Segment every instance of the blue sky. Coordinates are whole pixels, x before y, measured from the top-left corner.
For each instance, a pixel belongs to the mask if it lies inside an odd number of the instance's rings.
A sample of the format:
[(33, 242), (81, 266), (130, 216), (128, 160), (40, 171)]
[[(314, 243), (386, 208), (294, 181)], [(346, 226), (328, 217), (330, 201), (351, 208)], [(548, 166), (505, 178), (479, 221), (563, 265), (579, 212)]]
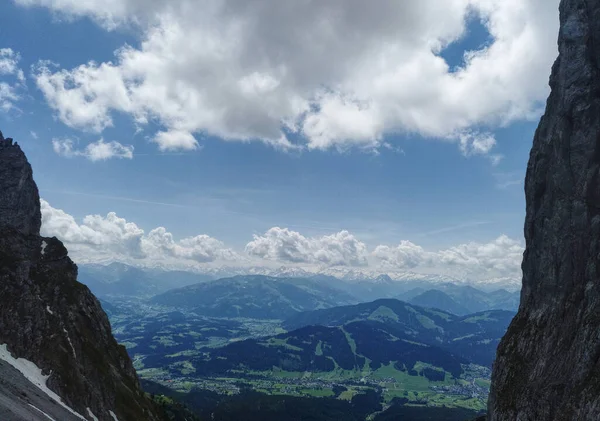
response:
[[(79, 226), (86, 215), (107, 215), (110, 211), (147, 232), (163, 226), (176, 240), (207, 234), (241, 255), (253, 236), (261, 236), (273, 227), (287, 228), (310, 240), (347, 230), (371, 252), (381, 245), (393, 247), (405, 240), (433, 253), (476, 242), (483, 247), (503, 235), (522, 245), (524, 211), (523, 178), (532, 138), (546, 94), (553, 44), (536, 47), (546, 52), (513, 69), (509, 80), (502, 80), (502, 74), (487, 78), (484, 66), (496, 66), (503, 58), (483, 57), (472, 68), (483, 73), (463, 76), (491, 86), (496, 78), (522, 100), (496, 98), (482, 86), (481, 100), (508, 104), (478, 115), (478, 105), (459, 113), (431, 110), (432, 122), (440, 112), (439, 124), (430, 129), (427, 106), (418, 109), (425, 117), (413, 125), (387, 111), (371, 137), (371, 127), (358, 126), (356, 117), (335, 135), (311, 135), (307, 125), (304, 130), (283, 130), (293, 148), (283, 147), (261, 140), (261, 133), (271, 133), (281, 121), (255, 129), (274, 113), (253, 116), (251, 107), (247, 113), (236, 109), (220, 124), (200, 123), (188, 130), (197, 141), (197, 147), (165, 147), (155, 139), (157, 132), (175, 130), (168, 110), (154, 108), (146, 122), (136, 121), (136, 112), (107, 107), (111, 122), (98, 130), (90, 120), (60, 117), (69, 106), (40, 86), (41, 65), (51, 74), (71, 71), (91, 61), (119, 66), (115, 51), (128, 44), (134, 51), (145, 51), (143, 41), (149, 39), (153, 22), (137, 12), (133, 0), (123, 0), (126, 12), (116, 9), (112, 15), (98, 9), (80, 10), (76, 4), (22, 0), (0, 4), (0, 48), (11, 49), (27, 79), (19, 85), (15, 74), (0, 74), (0, 80), (12, 85), (18, 96), (9, 109), (0, 113), (0, 130), (20, 143), (31, 161), (42, 198), (52, 207), (72, 215)], [(429, 54), (441, 57), (448, 64), (448, 74), (469, 68), (468, 50), (494, 54), (490, 46), (507, 35), (501, 31), (492, 36), (489, 28), (508, 11), (493, 12), (482, 9), (462, 11), (456, 24), (465, 26), (439, 35), (440, 46), (429, 48)], [(91, 161), (83, 155), (86, 145), (102, 139), (133, 147), (132, 158)], [(402, 86), (394, 98), (371, 95), (372, 85), (356, 90), (380, 109), (406, 106)], [(304, 257), (286, 262), (281, 250), (272, 249), (257, 256), (283, 264), (303, 262), (308, 266), (330, 261)], [(368, 54), (354, 56), (349, 51), (340, 59), (366, 67), (365, 78), (377, 76)], [(478, 152), (468, 143), (479, 136), (493, 137), (495, 144)], [(335, 76), (326, 68), (313, 79), (337, 87)], [(76, 154), (58, 151), (52, 141), (69, 141)], [(508, 271), (499, 270), (484, 276), (515, 276), (514, 263)], [(418, 270), (422, 263), (400, 265), (393, 270)], [(473, 101), (478, 92), (456, 100), (458, 104)], [(533, 80), (537, 83), (526, 96), (520, 90)], [(460, 148), (460, 137), (470, 136), (465, 150)], [(540, 30), (540, 38), (555, 27), (548, 25)], [(83, 88), (72, 80), (62, 88)], [(267, 100), (259, 96), (255, 108), (260, 109)], [(410, 101), (422, 102), (417, 88)], [(548, 10), (548, 22), (554, 23), (556, 13)], [(436, 82), (423, 76), (423, 87)], [(202, 79), (193, 86), (203, 93)], [(324, 111), (325, 102), (310, 105)], [(448, 268), (435, 264), (435, 271), (443, 272)], [(321, 127), (339, 127), (320, 120)], [(94, 250), (81, 247), (81, 256)], [(519, 41), (517, 32), (507, 45)], [(294, 87), (287, 95), (297, 94), (300, 88)], [(480, 255), (478, 264), (489, 264)], [(55, 233), (66, 235), (64, 226)], [(291, 61), (279, 65), (299, 66)], [(170, 72), (160, 77), (178, 77)], [(136, 24), (125, 22), (135, 16)], [(547, 68), (543, 75), (536, 69)]]

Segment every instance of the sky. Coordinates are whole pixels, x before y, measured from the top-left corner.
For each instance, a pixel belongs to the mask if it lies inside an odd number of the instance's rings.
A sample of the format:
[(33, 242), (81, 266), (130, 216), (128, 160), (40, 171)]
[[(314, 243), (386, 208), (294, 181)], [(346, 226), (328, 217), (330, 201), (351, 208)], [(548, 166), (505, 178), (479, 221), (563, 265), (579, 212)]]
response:
[(42, 199), (43, 234), (61, 238), (79, 263), (120, 261), (138, 265), (159, 265), (197, 270), (218, 267), (300, 267), (307, 270), (360, 270), (381, 273), (443, 274), (482, 283), (496, 278), (519, 283), (523, 247), (524, 196), (523, 179), (533, 135), (549, 93), (548, 76), (557, 52), (558, 0), (423, 0), (411, 2), (346, 0), (287, 2), (268, 0), (11, 0), (0, 3), (0, 130), (20, 144), (31, 162)]

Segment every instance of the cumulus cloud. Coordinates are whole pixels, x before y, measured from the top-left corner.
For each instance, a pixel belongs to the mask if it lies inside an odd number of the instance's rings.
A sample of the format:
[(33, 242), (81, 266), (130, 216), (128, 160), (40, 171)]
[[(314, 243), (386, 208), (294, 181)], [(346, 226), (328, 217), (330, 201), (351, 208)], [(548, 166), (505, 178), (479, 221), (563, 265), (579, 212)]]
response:
[(187, 238), (178, 241), (163, 227), (154, 228), (147, 235), (139, 226), (122, 218), (111, 212), (105, 216), (97, 215), (87, 215), (80, 224), (70, 215), (62, 210), (53, 208), (47, 201), (41, 199), (42, 223), (42, 236), (55, 236), (63, 241), (79, 261), (87, 262), (113, 260), (135, 262), (165, 263), (176, 264), (205, 263), (217, 261), (234, 261), (239, 259), (238, 255), (219, 241), (206, 235)]
[(367, 250), (366, 245), (358, 240), (346, 230), (331, 235), (319, 237), (306, 237), (297, 232), (285, 228), (273, 227), (261, 236), (255, 235), (253, 240), (246, 245), (246, 252), (253, 256), (265, 259), (279, 261), (285, 263), (305, 263), (332, 266), (363, 266), (367, 264)]
[(198, 148), (198, 143), (191, 133), (184, 131), (171, 131), (167, 132), (158, 132), (153, 139), (154, 143), (158, 144), (160, 151), (184, 149), (185, 150), (192, 150)]
[[(409, 132), (455, 142), (466, 156), (491, 154), (496, 141), (490, 136), (473, 134), (518, 120), (536, 118), (548, 93), (546, 76), (557, 53), (558, 0), (425, 0), (410, 2), (383, 0), (375, 7), (360, 0), (289, 2), (274, 1), (208, 0), (200, 8), (194, 0), (159, 1), (155, 0), (14, 0), (23, 6), (44, 6), (73, 18), (87, 16), (109, 30), (128, 24), (140, 35), (139, 47), (124, 45), (111, 62), (90, 62), (71, 69), (60, 69), (42, 62), (35, 73), (36, 82), (57, 115), (68, 126), (99, 132), (113, 124), (113, 112), (127, 113), (141, 127), (154, 120), (165, 128), (153, 137), (161, 149), (190, 149), (196, 146), (194, 133), (205, 133), (227, 140), (259, 140), (284, 149), (293, 146), (289, 138), (298, 139), (302, 147), (317, 149), (360, 147), (372, 150), (383, 145), (386, 133)], [(480, 19), (491, 35), (490, 44), (464, 54), (464, 65), (451, 69), (440, 54), (446, 46), (465, 37), (468, 19)]]
[(85, 217), (82, 224), (77, 223), (73, 217), (62, 210), (53, 208), (47, 201), (41, 199), (42, 225), (41, 233), (45, 236), (55, 236), (65, 242), (73, 253), (86, 259), (102, 259), (120, 256), (125, 256), (129, 258), (144, 258), (147, 254), (142, 250), (141, 242), (144, 231), (135, 224), (131, 223), (111, 212), (104, 217), (99, 215), (90, 215)]
[(467, 131), (457, 134), (456, 136), (458, 140), (460, 150), (465, 157), (468, 157), (478, 155), (483, 155), (489, 158), (493, 165), (497, 165), (501, 160), (503, 156), (499, 154), (492, 154), (491, 151), (496, 146), (497, 142), (493, 134), (489, 133), (472, 132)]
[(101, 138), (96, 142), (90, 143), (82, 150), (77, 149), (74, 141), (69, 139), (53, 139), (52, 142), (54, 152), (61, 156), (69, 158), (76, 157), (84, 157), (94, 162), (99, 161), (103, 161), (114, 158), (127, 159), (132, 159), (134, 148), (132, 145), (123, 145), (117, 141), (106, 142)]
[(379, 245), (369, 252), (367, 246), (347, 231), (321, 237), (307, 237), (297, 232), (284, 228), (274, 227), (261, 236), (255, 235), (253, 240), (246, 245), (246, 252), (250, 255), (258, 258), (281, 263), (325, 267), (345, 267), (368, 266), (372, 270), (392, 273), (414, 271), (418, 273), (441, 274), (476, 280), (498, 278), (520, 279), (520, 266), (524, 248), (521, 242), (503, 235), (488, 243), (471, 242), (440, 250), (428, 250), (408, 240), (401, 241), (397, 246)]
[(0, 48), (0, 75), (15, 75), (20, 81), (24, 81), (25, 79), (23, 71), (18, 67), (18, 63), (20, 60), (20, 55), (9, 48)]
[(503, 274), (514, 273), (519, 273), (524, 249), (522, 243), (503, 235), (493, 241), (485, 244), (472, 242), (460, 245), (441, 251), (437, 253), (437, 258), (443, 266), (463, 268), (467, 273), (483, 272)]
[(183, 239), (178, 242), (174, 240), (173, 235), (166, 231), (165, 227), (158, 227), (149, 232), (148, 236), (144, 238), (144, 247), (150, 254), (158, 256), (165, 255), (172, 257), (191, 260), (202, 263), (218, 260), (229, 260), (233, 261), (237, 259), (236, 253), (232, 250), (225, 247), (224, 243), (209, 236), (205, 235), (200, 235)]
[(15, 104), (21, 97), (19, 91), (24, 87), (25, 77), (23, 72), (19, 67), (20, 55), (16, 52), (9, 48), (0, 48), (0, 110), (5, 111), (5, 112), (15, 108)]
[(436, 251), (428, 251), (408, 241), (403, 241), (396, 247), (380, 245), (371, 253), (377, 265), (389, 270), (420, 269), (430, 273), (439, 273), (477, 280), (497, 278), (508, 278), (519, 279), (521, 275), (521, 264), (524, 248), (522, 242), (510, 238), (505, 235), (501, 236), (488, 243), (471, 242)]
[(521, 242), (503, 235), (487, 243), (471, 242), (440, 250), (428, 250), (407, 240), (402, 241), (396, 246), (379, 245), (369, 251), (366, 245), (346, 230), (319, 237), (309, 237), (287, 228), (273, 227), (261, 235), (257, 235), (245, 246), (245, 254), (237, 252), (218, 240), (207, 235), (198, 235), (177, 240), (165, 227), (157, 227), (147, 233), (135, 223), (120, 217), (112, 211), (106, 215), (88, 215), (80, 222), (62, 210), (54, 208), (45, 200), (41, 200), (42, 222), (42, 236), (55, 236), (65, 242), (71, 253), (79, 262), (120, 261), (135, 264), (163, 264), (178, 268), (201, 267), (207, 264), (226, 265), (242, 268), (270, 267), (274, 264), (301, 267), (310, 271), (328, 268), (341, 270), (357, 268), (383, 273), (407, 273), (439, 274), (473, 280), (504, 279), (517, 280), (521, 277), (520, 266), (524, 248)]
[(42, 199), (41, 204), (42, 223), (41, 234), (44, 236), (55, 236), (70, 244), (86, 244), (99, 245), (103, 243), (103, 238), (101, 234), (84, 225), (79, 225), (71, 215), (62, 210), (51, 207), (49, 203)]
[(428, 259), (427, 255), (423, 248), (407, 240), (402, 240), (398, 246), (394, 247), (383, 245), (378, 245), (372, 253), (372, 256), (379, 260), (383, 265), (397, 269), (415, 268)]
[(488, 243), (471, 242), (440, 250), (428, 250), (408, 240), (401, 241), (397, 246), (379, 245), (369, 252), (366, 245), (349, 232), (344, 231), (331, 235), (319, 237), (307, 237), (298, 232), (284, 228), (274, 227), (262, 235), (255, 235), (253, 240), (246, 245), (246, 252), (252, 256), (285, 264), (351, 267), (360, 266), (368, 266), (374, 270), (395, 272), (402, 271), (414, 271), (426, 273), (436, 273), (469, 278), (477, 280), (504, 277), (520, 278), (520, 266), (524, 249), (522, 243), (503, 235)]

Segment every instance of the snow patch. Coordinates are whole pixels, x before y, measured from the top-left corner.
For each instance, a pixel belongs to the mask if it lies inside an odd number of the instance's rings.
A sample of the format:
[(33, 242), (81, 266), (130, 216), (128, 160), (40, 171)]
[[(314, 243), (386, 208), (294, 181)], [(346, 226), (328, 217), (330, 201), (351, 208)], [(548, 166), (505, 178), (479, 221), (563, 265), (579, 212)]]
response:
[(93, 413), (89, 407), (87, 409), (86, 407), (89, 416), (92, 418), (92, 421), (99, 421), (98, 419)]
[(0, 344), (0, 359), (5, 361), (20, 372), (23, 376), (61, 406), (82, 420), (87, 421), (85, 418), (66, 405), (58, 395), (47, 387), (46, 382), (49, 376), (50, 375), (43, 375), (41, 369), (34, 363), (23, 358), (19, 358), (15, 359), (8, 350), (6, 344)]
[(117, 417), (116, 416), (113, 411), (109, 410), (109, 414), (110, 414), (114, 421), (119, 421)]
[(31, 407), (38, 411), (42, 414), (47, 418), (52, 421), (57, 421), (55, 420), (43, 411), (31, 404), (27, 404)]
[(49, 314), (54, 315), (53, 311), (52, 311), (48, 305), (46, 306), (46, 310)]
[(67, 330), (63, 327), (63, 332), (66, 334), (67, 338), (68, 341), (71, 347), (71, 348), (74, 358), (78, 358), (76, 357), (76, 353)]
[(42, 241), (41, 246), (41, 255), (44, 256), (45, 254), (45, 250), (47, 246), (47, 243), (44, 241)]

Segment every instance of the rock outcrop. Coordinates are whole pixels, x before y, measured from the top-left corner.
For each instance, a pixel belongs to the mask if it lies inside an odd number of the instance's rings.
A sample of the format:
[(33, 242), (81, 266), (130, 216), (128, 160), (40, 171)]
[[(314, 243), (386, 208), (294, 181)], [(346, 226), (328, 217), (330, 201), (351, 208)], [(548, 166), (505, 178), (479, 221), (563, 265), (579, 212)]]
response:
[(44, 238), (39, 235), (41, 220), (39, 194), (32, 177), (31, 167), (19, 146), (0, 135), (0, 347), (5, 345), (13, 358), (24, 358), (34, 363), (48, 376), (47, 387), (60, 396), (65, 404), (91, 421), (96, 417), (101, 421), (157, 421), (161, 419), (152, 403), (144, 395), (131, 362), (124, 347), (117, 344), (112, 335), (108, 319), (97, 300), (87, 287), (77, 282), (77, 267), (70, 259), (63, 244), (57, 238)]
[(544, 115), (535, 134), (526, 176), (526, 216), (525, 227), (526, 249), (523, 262), (523, 285), (519, 311), (499, 346), (493, 372), (488, 415), (488, 421), (600, 420), (600, 0), (562, 0), (560, 8), (559, 56), (553, 67), (550, 80), (551, 92)]
[(0, 131), (0, 154), (2, 154), (2, 165), (0, 165), (0, 225), (5, 226), (12, 226), (20, 232), (27, 235), (34, 234), (39, 234), (41, 223), (41, 217), (38, 190), (32, 178), (32, 170), (18, 145), (13, 145), (13, 138), (5, 139)]

